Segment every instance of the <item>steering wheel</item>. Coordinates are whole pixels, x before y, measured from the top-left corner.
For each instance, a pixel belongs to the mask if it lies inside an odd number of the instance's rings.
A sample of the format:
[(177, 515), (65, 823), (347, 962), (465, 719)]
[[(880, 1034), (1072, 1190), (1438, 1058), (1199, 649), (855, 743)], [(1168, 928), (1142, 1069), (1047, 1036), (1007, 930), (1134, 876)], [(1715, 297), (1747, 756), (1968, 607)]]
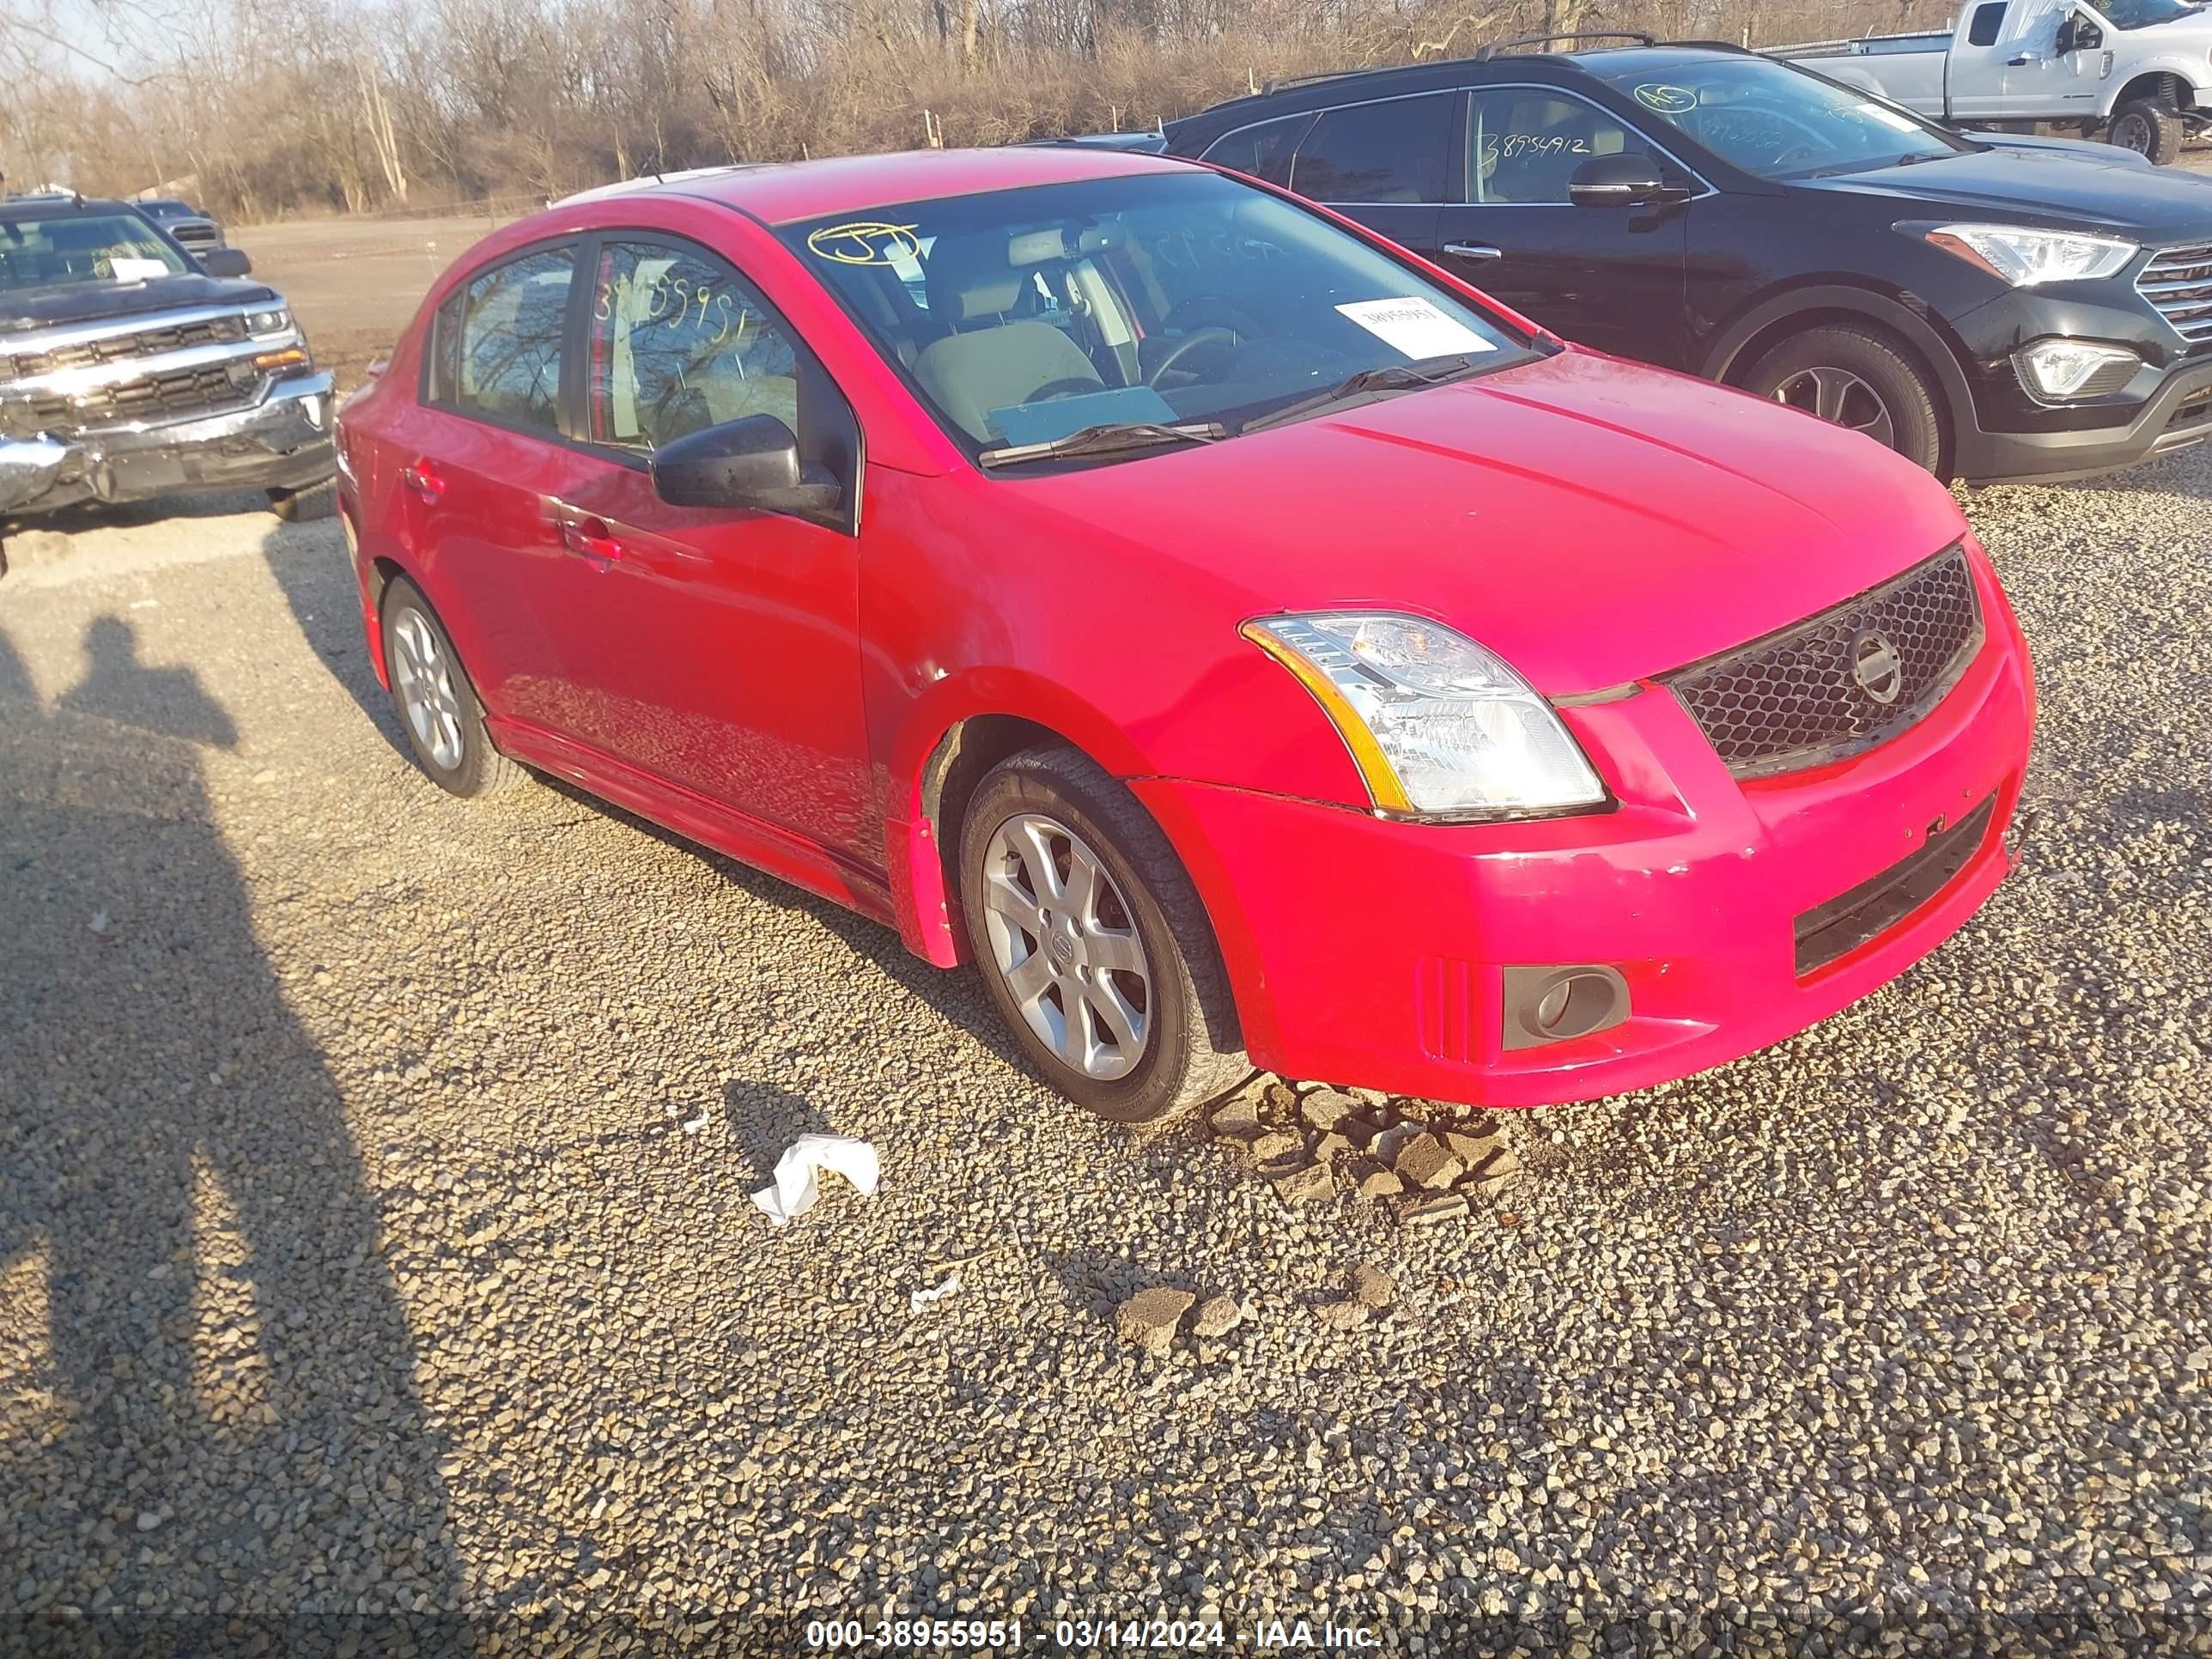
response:
[(1146, 377), (1146, 385), (1157, 386), (1164, 377), (1192, 354), (1204, 349), (1232, 347), (1238, 343), (1239, 337), (1236, 330), (1224, 325), (1205, 325), (1194, 329), (1173, 343)]
[(1099, 380), (1083, 377), (1069, 376), (1052, 380), (1034, 389), (1022, 402), (1028, 403), (1054, 400), (1097, 392), (1106, 389)]
[(1237, 301), (1222, 295), (1206, 294), (1191, 296), (1172, 307), (1161, 319), (1158, 331), (1164, 335), (1187, 329), (1189, 332), (1174, 343), (1146, 377), (1146, 384), (1156, 386), (1164, 372), (1180, 363), (1182, 358), (1200, 347), (1232, 346), (1267, 333), (1253, 313)]

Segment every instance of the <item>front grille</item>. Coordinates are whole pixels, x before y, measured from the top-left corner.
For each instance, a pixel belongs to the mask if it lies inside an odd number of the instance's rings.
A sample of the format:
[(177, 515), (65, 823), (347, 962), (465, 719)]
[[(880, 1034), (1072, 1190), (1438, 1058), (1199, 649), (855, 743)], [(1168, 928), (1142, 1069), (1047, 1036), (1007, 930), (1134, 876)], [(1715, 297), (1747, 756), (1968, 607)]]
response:
[(234, 314), (101, 337), (38, 352), (15, 352), (8, 358), (14, 377), (30, 378), (64, 370), (103, 365), (195, 346), (234, 343), (247, 337), (244, 315)]
[(2201, 244), (2157, 252), (2137, 279), (2137, 289), (2185, 339), (2194, 343), (2212, 341), (2212, 244)]
[(58, 397), (36, 398), (14, 407), (27, 414), (30, 428), (59, 434), (136, 422), (181, 418), (241, 407), (251, 402), (259, 382), (256, 374), (240, 385), (228, 367), (219, 365), (140, 379), (70, 398)]
[(1993, 796), (1959, 823), (1948, 828), (1933, 825), (1924, 843), (1905, 859), (1830, 902), (1798, 916), (1794, 922), (1796, 973), (1801, 978), (1856, 950), (1907, 918), (1954, 881), (1984, 843), (1996, 804)]
[(1984, 634), (1978, 600), (1963, 549), (1955, 545), (1893, 580), (1802, 623), (1661, 678), (1680, 699), (1736, 777), (1756, 777), (1835, 760), (1874, 747), (1918, 720), (1956, 684), (1979, 649)]
[(217, 246), (220, 234), (212, 225), (187, 225), (172, 226), (172, 234), (178, 241), (190, 249), (197, 251)]

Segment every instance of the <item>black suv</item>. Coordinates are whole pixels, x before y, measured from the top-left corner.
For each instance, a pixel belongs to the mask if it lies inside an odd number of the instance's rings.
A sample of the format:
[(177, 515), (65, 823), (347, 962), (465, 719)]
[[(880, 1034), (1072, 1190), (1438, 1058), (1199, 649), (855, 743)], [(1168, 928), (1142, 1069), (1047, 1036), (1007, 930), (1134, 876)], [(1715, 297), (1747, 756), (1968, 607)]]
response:
[(1480, 56), (1318, 78), (1226, 103), (1165, 127), (1164, 149), (1267, 179), (1333, 207), (1455, 273), (1559, 334), (1601, 349), (1723, 380), (1867, 432), (1941, 474), (1978, 481), (2089, 474), (2130, 465), (2212, 436), (2212, 179), (2159, 168), (2106, 146), (1954, 131), (1796, 66), (1723, 45), (1655, 46)]

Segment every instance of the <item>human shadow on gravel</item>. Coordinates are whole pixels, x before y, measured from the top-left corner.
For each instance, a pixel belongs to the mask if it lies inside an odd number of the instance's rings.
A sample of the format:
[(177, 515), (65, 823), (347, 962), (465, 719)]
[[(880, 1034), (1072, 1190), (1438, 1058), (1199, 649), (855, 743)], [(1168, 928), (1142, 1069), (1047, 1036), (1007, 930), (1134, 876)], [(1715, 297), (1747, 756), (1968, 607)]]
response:
[(377, 679), (364, 635), (359, 591), (341, 526), (331, 520), (289, 526), (276, 524), (262, 539), (262, 556), (302, 635), (324, 666), (397, 753), (413, 762), (392, 701)]
[(473, 1644), (456, 1613), (459, 1594), (438, 1437), (426, 1424), (409, 1322), (380, 1249), (382, 1225), (334, 1083), (257, 941), (248, 890), (216, 821), (202, 752), (236, 742), (231, 720), (190, 670), (148, 666), (127, 624), (109, 617), (91, 625), (84, 678), (47, 708), (2, 633), (0, 639), (0, 1346), (32, 1371), (0, 1389), (0, 1551), (10, 1593), (0, 1609), (0, 1653), (331, 1653), (353, 1632), (362, 1650), (451, 1651)]

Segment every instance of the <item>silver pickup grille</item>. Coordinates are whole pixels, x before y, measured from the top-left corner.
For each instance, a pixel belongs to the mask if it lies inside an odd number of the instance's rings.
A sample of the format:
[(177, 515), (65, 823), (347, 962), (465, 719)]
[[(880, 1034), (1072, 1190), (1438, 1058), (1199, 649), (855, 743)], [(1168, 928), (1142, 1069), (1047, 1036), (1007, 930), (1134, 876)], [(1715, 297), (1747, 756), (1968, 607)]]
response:
[(2158, 251), (2137, 280), (2138, 289), (2182, 336), (2192, 343), (2212, 341), (2212, 244), (2199, 244)]
[(99, 336), (41, 350), (19, 350), (0, 356), (0, 378), (31, 379), (62, 371), (121, 362), (192, 346), (239, 342), (246, 338), (246, 323), (242, 313), (194, 319), (191, 321)]

